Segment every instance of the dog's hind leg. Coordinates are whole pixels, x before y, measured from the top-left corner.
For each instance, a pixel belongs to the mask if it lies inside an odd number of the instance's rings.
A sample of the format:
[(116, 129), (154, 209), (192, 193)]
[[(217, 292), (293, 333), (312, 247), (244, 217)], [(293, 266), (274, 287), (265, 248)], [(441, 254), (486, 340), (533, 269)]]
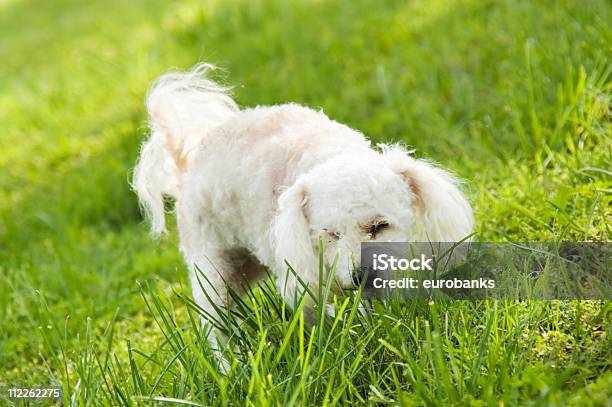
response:
[(199, 309), (203, 326), (203, 332), (207, 332), (209, 342), (218, 359), (223, 370), (228, 371), (229, 365), (222, 355), (223, 345), (225, 338), (219, 328), (227, 325), (227, 319), (230, 303), (228, 298), (227, 283), (232, 273), (231, 264), (219, 253), (215, 250), (203, 250), (196, 256), (185, 256), (189, 266), (193, 298)]
[(211, 246), (206, 246), (195, 255), (185, 257), (190, 259), (190, 276), (194, 300), (201, 311), (204, 328), (210, 330), (208, 339), (226, 373), (229, 369), (229, 364), (222, 354), (227, 338), (222, 332), (231, 324), (236, 323), (238, 317), (235, 313), (231, 313), (231, 309), (234, 305), (230, 290), (236, 295), (242, 296), (246, 287), (251, 283), (265, 274), (265, 268), (246, 250), (241, 248), (221, 249)]
[(192, 287), (192, 291), (194, 300), (199, 307), (203, 317), (207, 320), (215, 324), (220, 325), (224, 323), (222, 314), (224, 310), (228, 308), (227, 281), (231, 274), (231, 270), (225, 259), (216, 255), (212, 255), (204, 251), (198, 258), (188, 262), (190, 270), (190, 280)]

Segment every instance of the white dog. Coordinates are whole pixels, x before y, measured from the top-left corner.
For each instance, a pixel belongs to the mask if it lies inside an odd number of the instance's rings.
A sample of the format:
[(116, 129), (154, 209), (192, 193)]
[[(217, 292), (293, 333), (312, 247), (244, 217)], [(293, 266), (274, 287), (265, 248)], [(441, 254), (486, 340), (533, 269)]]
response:
[[(275, 276), (280, 293), (292, 307), (302, 285), (296, 275), (316, 294), (319, 280), (319, 240), (324, 241), (323, 259), (328, 267), (338, 255), (335, 280), (340, 288), (354, 288), (353, 263), (359, 264), (360, 241), (458, 241), (470, 234), (473, 226), (472, 210), (451, 174), (425, 161), (414, 159), (401, 147), (381, 145), (375, 150), (361, 133), (328, 118), (324, 113), (294, 104), (263, 106), (241, 110), (228, 95), (228, 89), (207, 79), (205, 75), (213, 66), (201, 63), (188, 73), (167, 73), (156, 82), (146, 98), (152, 134), (142, 148), (133, 183), (141, 203), (151, 219), (153, 234), (165, 232), (164, 195), (174, 199), (182, 252), (189, 268), (195, 301), (209, 313), (215, 315), (211, 300), (220, 306), (227, 306), (225, 282), (237, 288), (261, 275), (265, 266)], [(203, 293), (196, 269), (203, 271), (212, 289)]]

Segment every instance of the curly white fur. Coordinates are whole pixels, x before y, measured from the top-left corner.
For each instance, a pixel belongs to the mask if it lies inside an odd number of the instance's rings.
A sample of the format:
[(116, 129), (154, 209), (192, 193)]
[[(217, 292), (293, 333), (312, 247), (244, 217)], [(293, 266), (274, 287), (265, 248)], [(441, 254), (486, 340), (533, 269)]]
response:
[[(383, 145), (376, 151), (361, 133), (328, 118), (324, 113), (294, 104), (258, 107), (240, 110), (228, 94), (228, 89), (207, 79), (205, 75), (213, 66), (203, 63), (187, 73), (168, 73), (155, 83), (147, 98), (152, 135), (144, 145), (135, 172), (133, 185), (151, 220), (153, 234), (164, 232), (164, 194), (175, 199), (181, 249), (190, 268), (195, 300), (214, 316), (211, 300), (221, 306), (227, 302), (223, 282), (239, 287), (245, 279), (257, 278), (265, 266), (276, 276), (279, 291), (292, 304), (299, 284), (295, 276), (288, 272), (287, 263), (317, 293), (319, 263), (317, 249), (320, 237), (325, 241), (324, 261), (329, 264), (339, 255), (336, 280), (341, 288), (353, 286), (351, 255), (359, 262), (360, 241), (458, 241), (470, 234), (473, 226), (472, 211), (453, 176), (428, 162), (415, 159), (399, 146)], [(203, 271), (214, 290), (208, 298), (195, 274), (196, 267)]]
[(206, 73), (215, 67), (209, 64), (199, 64), (189, 73), (171, 72), (164, 75), (156, 81), (146, 99), (146, 104), (150, 119), (151, 134), (149, 140), (143, 145), (138, 163), (135, 170), (133, 184), (142, 205), (152, 221), (152, 232), (157, 236), (165, 231), (165, 224), (163, 194), (178, 198), (181, 173), (185, 170), (191, 154), (213, 129), (223, 123), (236, 114), (238, 107), (228, 95), (229, 89), (205, 78)]

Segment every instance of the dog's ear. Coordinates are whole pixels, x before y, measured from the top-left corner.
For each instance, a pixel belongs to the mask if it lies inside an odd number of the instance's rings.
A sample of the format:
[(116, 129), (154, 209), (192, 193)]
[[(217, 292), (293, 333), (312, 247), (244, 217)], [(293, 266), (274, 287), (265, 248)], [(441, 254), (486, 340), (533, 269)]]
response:
[(414, 199), (414, 206), (416, 214), (417, 239), (425, 241), (438, 242), (454, 242), (462, 240), (472, 233), (474, 220), (472, 210), (466, 198), (459, 188), (459, 181), (448, 172), (439, 168), (427, 161), (414, 159), (407, 151), (398, 146), (389, 146), (381, 145), (382, 153), (393, 170), (400, 174), (405, 180), (409, 187)]
[(310, 233), (310, 226), (305, 213), (305, 205), (307, 205), (307, 195), (302, 183), (298, 180), (295, 184), (282, 193), (279, 198), (277, 215), (274, 221), (272, 231), (273, 246), (275, 251), (277, 273), (283, 274), (278, 276), (279, 289), (286, 298), (292, 301), (295, 294), (302, 290), (292, 273), (288, 271), (288, 263), (295, 272), (306, 283), (310, 285), (315, 284), (318, 280), (318, 261), (313, 246)]

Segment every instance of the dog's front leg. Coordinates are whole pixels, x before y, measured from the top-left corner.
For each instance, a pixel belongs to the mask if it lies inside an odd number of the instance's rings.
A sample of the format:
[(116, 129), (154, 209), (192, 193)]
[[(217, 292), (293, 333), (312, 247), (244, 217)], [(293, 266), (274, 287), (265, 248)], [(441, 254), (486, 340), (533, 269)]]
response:
[(315, 282), (313, 278), (306, 280), (299, 278), (293, 269), (287, 267), (286, 270), (279, 268), (276, 273), (276, 286), (279, 293), (283, 298), (285, 303), (293, 310), (299, 312), (301, 303), (303, 300), (303, 305), (301, 309), (306, 325), (313, 326), (316, 322), (316, 314), (314, 308), (319, 291), (319, 287), (318, 282)]

